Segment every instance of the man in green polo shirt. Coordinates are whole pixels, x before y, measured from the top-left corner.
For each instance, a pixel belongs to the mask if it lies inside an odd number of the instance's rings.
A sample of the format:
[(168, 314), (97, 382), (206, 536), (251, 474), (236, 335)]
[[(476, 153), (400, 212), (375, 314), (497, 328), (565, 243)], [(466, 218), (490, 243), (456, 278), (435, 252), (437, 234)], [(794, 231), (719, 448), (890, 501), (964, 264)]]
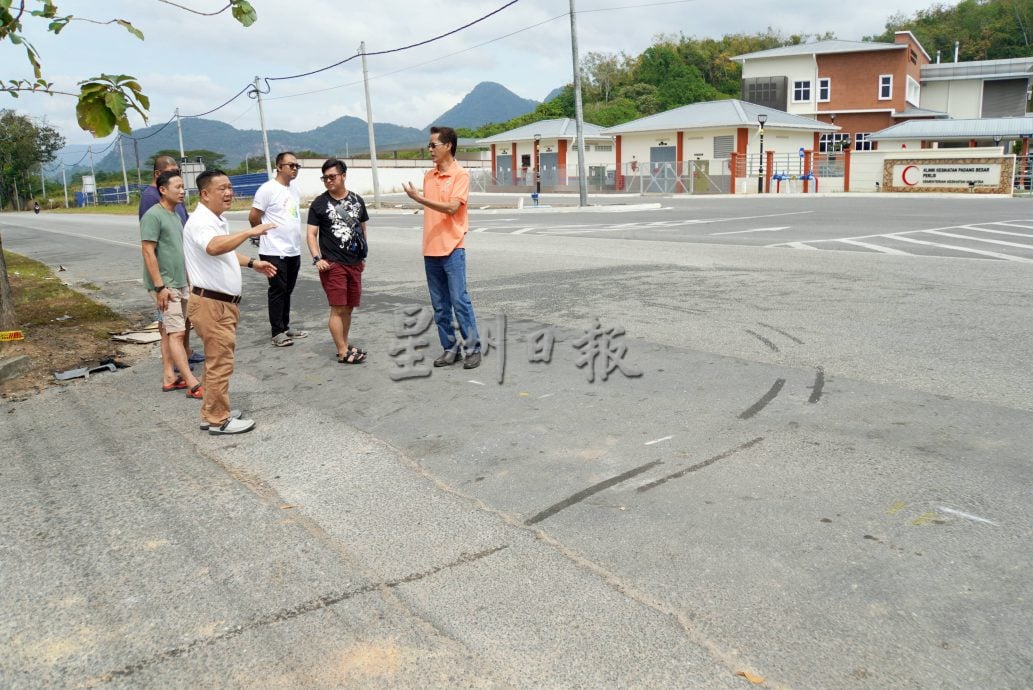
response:
[[(150, 208), (140, 219), (140, 230), (144, 268), (144, 285), (153, 296), (162, 318), (160, 326), (163, 367), (162, 391), (169, 392), (185, 389), (188, 397), (202, 399), (203, 387), (190, 370), (185, 347), (187, 288), (188, 284), (183, 251), (183, 224), (175, 210), (185, 197), (185, 186), (179, 171), (161, 173), (156, 183), (160, 197), (159, 202)], [(173, 367), (180, 373), (177, 377)]]

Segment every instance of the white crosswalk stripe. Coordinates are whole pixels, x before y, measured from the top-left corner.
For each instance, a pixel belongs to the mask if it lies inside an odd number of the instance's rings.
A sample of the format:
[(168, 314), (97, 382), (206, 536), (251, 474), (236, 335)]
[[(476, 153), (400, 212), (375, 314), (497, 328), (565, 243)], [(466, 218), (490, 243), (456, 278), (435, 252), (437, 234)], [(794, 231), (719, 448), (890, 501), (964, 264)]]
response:
[[(916, 256), (935, 256), (946, 258), (935, 250), (946, 250), (970, 256), (964, 258), (985, 258), (1033, 264), (1033, 220), (990, 221), (984, 224), (1014, 228), (1015, 230), (992, 229), (973, 224), (851, 237), (775, 243), (766, 247), (788, 247), (796, 249), (833, 249), (838, 245), (848, 245), (872, 252), (893, 255)], [(1015, 249), (1010, 253), (1005, 249), (993, 251), (942, 241), (933, 241), (940, 237), (954, 239), (976, 244), (991, 244), (999, 247)], [(904, 251), (891, 245), (896, 243), (905, 243), (917, 246), (914, 251)], [(986, 235), (1016, 238), (1012, 240), (990, 238)], [(921, 251), (918, 247), (929, 247), (928, 251)], [(1029, 229), (1030, 233), (1018, 232)]]

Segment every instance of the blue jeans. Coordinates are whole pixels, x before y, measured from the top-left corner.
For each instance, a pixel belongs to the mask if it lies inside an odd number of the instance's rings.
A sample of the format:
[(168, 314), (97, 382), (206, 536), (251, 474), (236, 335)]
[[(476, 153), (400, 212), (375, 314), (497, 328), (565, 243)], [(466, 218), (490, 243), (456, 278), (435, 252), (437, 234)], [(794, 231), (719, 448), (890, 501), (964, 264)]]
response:
[(451, 351), (458, 349), (453, 324), (453, 311), (467, 352), (480, 352), (479, 334), (477, 329), (474, 311), (466, 286), (466, 272), (465, 249), (457, 248), (450, 255), (442, 257), (424, 257), (426, 276), (440, 341), (444, 350)]

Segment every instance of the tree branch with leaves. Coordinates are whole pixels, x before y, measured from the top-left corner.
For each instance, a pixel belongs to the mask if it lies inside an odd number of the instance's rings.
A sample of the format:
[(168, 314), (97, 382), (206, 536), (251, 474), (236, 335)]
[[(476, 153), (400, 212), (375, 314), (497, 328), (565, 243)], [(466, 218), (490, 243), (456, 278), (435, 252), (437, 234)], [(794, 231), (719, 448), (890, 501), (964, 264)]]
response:
[[(103, 74), (79, 82), (80, 92), (76, 94), (55, 89), (54, 84), (43, 77), (42, 56), (24, 35), (24, 23), (31, 19), (48, 21), (47, 31), (57, 35), (73, 22), (120, 26), (142, 41), (145, 34), (126, 19), (99, 20), (60, 14), (54, 0), (35, 0), (38, 9), (27, 9), (27, 0), (0, 0), (0, 41), (8, 40), (13, 44), (25, 47), (27, 60), (33, 71), (33, 78), (9, 79), (5, 82), (0, 81), (0, 92), (16, 98), (22, 93), (72, 96), (78, 99), (76, 110), (79, 126), (97, 137), (107, 136), (117, 127), (122, 134), (132, 132), (128, 114), (135, 111), (146, 122), (150, 104), (139, 83), (132, 76)], [(204, 16), (214, 16), (230, 10), (233, 17), (245, 27), (251, 26), (257, 19), (257, 14), (248, 0), (230, 0), (227, 5), (218, 11), (207, 13), (167, 0), (156, 0), (182, 10)]]

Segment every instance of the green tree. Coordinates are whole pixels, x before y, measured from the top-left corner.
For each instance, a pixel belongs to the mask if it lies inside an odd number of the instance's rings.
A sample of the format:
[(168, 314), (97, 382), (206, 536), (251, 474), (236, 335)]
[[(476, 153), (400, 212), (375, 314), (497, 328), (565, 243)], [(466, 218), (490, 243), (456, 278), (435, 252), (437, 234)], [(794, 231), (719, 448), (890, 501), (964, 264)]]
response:
[[(67, 95), (77, 98), (76, 114), (80, 127), (98, 137), (108, 136), (116, 127), (123, 133), (130, 133), (129, 113), (134, 110), (146, 120), (150, 104), (140, 85), (132, 76), (104, 74), (79, 82), (80, 92), (76, 94), (55, 90), (54, 85), (43, 77), (42, 56), (23, 34), (23, 22), (37, 20), (48, 21), (47, 31), (57, 35), (72, 22), (119, 25), (141, 40), (145, 35), (124, 18), (101, 21), (68, 15), (60, 16), (54, 0), (35, 0), (36, 10), (25, 8), (33, 0), (0, 0), (0, 41), (7, 41), (25, 48), (28, 62), (33, 72), (33, 78), (27, 78), (0, 80), (0, 90), (16, 98), (24, 92)], [(213, 13), (200, 12), (168, 0), (156, 0), (186, 11), (207, 16), (219, 14), (230, 8), (234, 18), (246, 27), (257, 21), (257, 14), (247, 0), (229, 0), (223, 9)]]
[[(19, 179), (25, 179), (32, 168), (52, 162), (58, 150), (64, 146), (65, 141), (61, 134), (46, 124), (7, 109), (0, 110), (0, 185), (4, 200), (11, 199)], [(2, 238), (0, 238), (0, 331), (11, 330), (17, 327), (6, 264), (3, 253)]]
[(959, 61), (1017, 58), (1033, 56), (1033, 4), (1027, 0), (963, 0), (954, 6), (938, 4), (926, 10), (918, 11), (912, 18), (902, 14), (892, 15), (885, 24), (886, 32), (866, 39), (891, 43), (895, 31), (910, 30), (933, 57), (939, 51), (945, 61), (953, 61), (956, 40), (959, 45)]

